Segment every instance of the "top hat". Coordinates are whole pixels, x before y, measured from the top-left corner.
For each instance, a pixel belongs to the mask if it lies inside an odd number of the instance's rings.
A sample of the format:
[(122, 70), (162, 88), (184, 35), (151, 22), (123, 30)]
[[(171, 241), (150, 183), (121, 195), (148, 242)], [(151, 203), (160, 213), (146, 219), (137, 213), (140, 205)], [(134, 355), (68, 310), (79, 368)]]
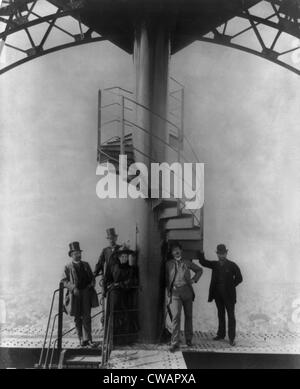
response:
[(108, 228), (107, 230), (106, 228), (107, 238), (113, 237), (117, 237), (118, 235), (116, 233), (114, 228)]
[(223, 244), (218, 244), (217, 247), (216, 253), (219, 254), (226, 254), (228, 251), (225, 245)]
[(80, 250), (80, 246), (79, 242), (76, 241), (69, 244), (69, 251), (68, 255), (71, 256), (72, 253), (76, 251), (78, 251), (82, 252), (81, 248)]
[(134, 254), (134, 251), (129, 248), (130, 247), (125, 244), (124, 244), (118, 249), (117, 253), (118, 255), (125, 254)]

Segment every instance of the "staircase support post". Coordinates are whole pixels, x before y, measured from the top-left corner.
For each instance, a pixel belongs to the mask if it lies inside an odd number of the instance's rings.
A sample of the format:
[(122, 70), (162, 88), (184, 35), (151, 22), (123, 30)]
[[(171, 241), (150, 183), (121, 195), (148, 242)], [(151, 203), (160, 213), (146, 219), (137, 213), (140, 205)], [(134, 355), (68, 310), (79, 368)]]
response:
[(125, 99), (123, 95), (121, 95), (120, 100), (121, 117), (120, 118), (120, 153), (121, 155), (125, 155), (125, 146), (124, 142), (125, 132), (125, 121), (124, 123), (125, 115)]
[(100, 164), (101, 157), (100, 152), (101, 154), (101, 119), (102, 107), (101, 109), (102, 103), (102, 93), (100, 89), (98, 92), (98, 121), (97, 126), (98, 138), (97, 151), (98, 161)]

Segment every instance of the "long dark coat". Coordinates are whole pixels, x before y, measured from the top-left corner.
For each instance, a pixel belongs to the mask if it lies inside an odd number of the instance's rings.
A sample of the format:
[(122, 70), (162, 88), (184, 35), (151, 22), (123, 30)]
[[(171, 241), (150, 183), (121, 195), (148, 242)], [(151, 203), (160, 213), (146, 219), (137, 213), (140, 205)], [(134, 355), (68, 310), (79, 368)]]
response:
[[(224, 298), (225, 298), (232, 303), (236, 303), (236, 286), (240, 284), (243, 280), (241, 272), (237, 264), (230, 260), (226, 259), (225, 280), (225, 294)], [(211, 281), (209, 289), (209, 294), (208, 301), (210, 302), (214, 300), (216, 296), (217, 288), (218, 270), (220, 265), (219, 261), (210, 261), (206, 259), (203, 254), (199, 256), (199, 263), (203, 266), (212, 269), (212, 274)]]
[(96, 276), (101, 272), (105, 273), (106, 268), (108, 265), (112, 257), (116, 257), (116, 254), (121, 246), (117, 244), (114, 248), (114, 250), (113, 251), (112, 247), (107, 247), (103, 249), (100, 255), (95, 267), (94, 274)]
[[(76, 271), (72, 261), (65, 266), (64, 272), (62, 277), (62, 281), (67, 289), (67, 292), (65, 298), (65, 308), (68, 314), (72, 316), (76, 316), (81, 313), (77, 311), (80, 304), (78, 304), (76, 300), (78, 297), (73, 294), (74, 290), (78, 285), (78, 280)], [(91, 286), (89, 287), (90, 295), (90, 307), (94, 308), (99, 306), (98, 296), (94, 287), (95, 281), (94, 276), (91, 269), (89, 263), (82, 261), (83, 266), (89, 277)]]

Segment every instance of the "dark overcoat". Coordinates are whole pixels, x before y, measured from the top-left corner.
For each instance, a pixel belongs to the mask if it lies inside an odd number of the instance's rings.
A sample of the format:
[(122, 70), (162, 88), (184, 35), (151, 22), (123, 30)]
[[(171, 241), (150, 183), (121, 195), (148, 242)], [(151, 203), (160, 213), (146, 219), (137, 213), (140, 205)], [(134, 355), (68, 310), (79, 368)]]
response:
[[(72, 316), (76, 316), (80, 314), (78, 311), (78, 307), (81, 305), (75, 300), (79, 298), (74, 295), (74, 289), (78, 287), (78, 280), (76, 271), (73, 263), (71, 262), (65, 266), (62, 278), (62, 281), (67, 290), (65, 298), (65, 308), (68, 314)], [(84, 268), (88, 275), (90, 279), (90, 284), (89, 288), (90, 296), (90, 307), (94, 308), (99, 306), (98, 296), (94, 287), (95, 281), (94, 276), (90, 267), (89, 263), (82, 261)]]
[[(236, 303), (236, 286), (240, 284), (243, 280), (241, 272), (238, 266), (235, 262), (226, 259), (225, 278), (225, 287), (224, 296), (228, 301), (232, 303)], [(216, 296), (217, 290), (218, 271), (220, 266), (220, 261), (216, 260), (214, 261), (210, 261), (205, 258), (203, 254), (199, 256), (199, 262), (202, 266), (212, 269), (212, 274), (211, 281), (209, 289), (209, 294), (208, 301), (210, 302), (214, 300)]]
[(109, 246), (104, 248), (101, 253), (95, 267), (94, 274), (96, 277), (100, 272), (104, 273), (108, 265), (109, 267), (109, 262), (115, 258), (118, 251), (121, 246), (117, 244), (113, 249)]

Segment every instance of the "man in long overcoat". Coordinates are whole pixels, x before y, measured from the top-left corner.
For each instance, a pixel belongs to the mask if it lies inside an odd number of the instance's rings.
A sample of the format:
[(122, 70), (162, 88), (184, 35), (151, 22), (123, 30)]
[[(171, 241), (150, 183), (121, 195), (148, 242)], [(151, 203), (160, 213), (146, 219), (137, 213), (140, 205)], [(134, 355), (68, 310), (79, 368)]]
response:
[(121, 246), (117, 244), (118, 235), (116, 233), (114, 228), (108, 228), (106, 231), (107, 235), (107, 239), (109, 243), (109, 246), (105, 247), (102, 251), (96, 264), (94, 272), (95, 277), (102, 273), (103, 277), (103, 288), (105, 294), (107, 287), (107, 279), (111, 277), (111, 271), (112, 267), (117, 259), (117, 252)]
[(199, 261), (202, 266), (212, 269), (212, 275), (209, 290), (209, 295), (208, 302), (215, 300), (218, 312), (218, 320), (219, 322), (217, 335), (213, 340), (221, 340), (225, 338), (226, 333), (225, 310), (227, 311), (228, 321), (228, 334), (230, 343), (233, 347), (235, 345), (236, 327), (235, 311), (236, 297), (236, 288), (243, 280), (241, 272), (237, 264), (234, 262), (227, 259), (227, 254), (228, 250), (224, 244), (219, 244), (217, 247), (216, 253), (218, 257), (218, 261), (210, 261), (205, 258), (204, 253), (199, 253)]
[(62, 281), (67, 289), (65, 300), (65, 308), (70, 316), (74, 316), (74, 320), (79, 341), (81, 347), (92, 346), (91, 315), (91, 308), (99, 306), (97, 294), (94, 287), (95, 285), (95, 279), (89, 264), (86, 262), (81, 260), (81, 251), (79, 242), (73, 242), (70, 244), (69, 255), (72, 259), (65, 267), (64, 272), (62, 277)]

